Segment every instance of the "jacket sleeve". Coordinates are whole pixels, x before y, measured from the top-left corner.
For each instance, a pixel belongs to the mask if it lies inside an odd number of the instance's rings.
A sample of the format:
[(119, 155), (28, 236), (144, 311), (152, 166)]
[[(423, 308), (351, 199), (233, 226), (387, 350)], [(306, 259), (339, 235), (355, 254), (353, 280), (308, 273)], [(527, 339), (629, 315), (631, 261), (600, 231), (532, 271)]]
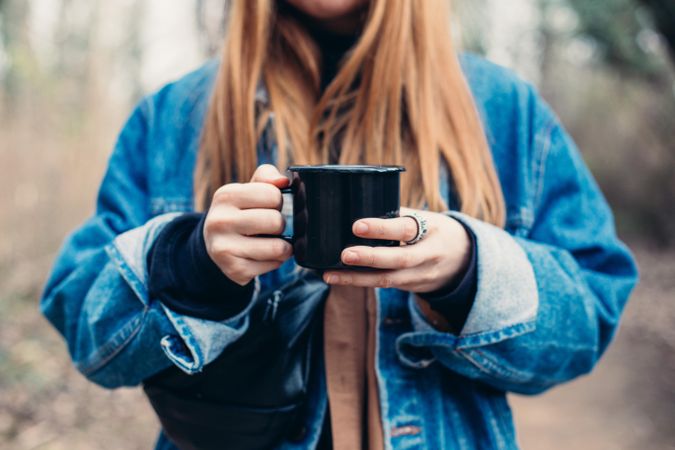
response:
[(149, 296), (146, 257), (156, 237), (165, 225), (176, 217), (173, 213), (150, 217), (146, 147), (149, 124), (147, 118), (152, 116), (152, 99), (146, 99), (136, 109), (123, 129), (109, 161), (108, 168), (99, 191), (95, 214), (65, 241), (45, 287), (41, 301), (41, 311), (64, 337), (75, 366), (90, 380), (108, 388), (137, 385), (146, 378), (174, 364), (189, 374), (197, 372), (221, 353), (225, 347), (243, 334), (248, 326), (248, 312), (253, 301), (240, 313), (224, 321), (210, 321), (177, 314)]
[(417, 302), (409, 301), (414, 331), (399, 337), (397, 343), (398, 354), (403, 363), (413, 367), (425, 367), (435, 361), (464, 376), (484, 382), (499, 389), (532, 395), (591, 371), (614, 335), (624, 306), (637, 280), (637, 268), (627, 248), (616, 236), (611, 211), (571, 139), (548, 107), (542, 107), (544, 119), (533, 141), (539, 145), (533, 171), (534, 222), (528, 232), (514, 236), (499, 228), (455, 212), (448, 213), (470, 228), (476, 236), (478, 251), (478, 285), (475, 301), (459, 336), (435, 330), (420, 312)]

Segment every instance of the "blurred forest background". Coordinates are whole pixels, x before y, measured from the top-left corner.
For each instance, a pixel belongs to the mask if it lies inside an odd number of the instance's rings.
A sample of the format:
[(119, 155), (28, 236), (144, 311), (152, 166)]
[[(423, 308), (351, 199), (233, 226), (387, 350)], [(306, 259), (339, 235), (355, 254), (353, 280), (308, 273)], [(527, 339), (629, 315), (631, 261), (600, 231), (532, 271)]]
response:
[[(63, 342), (38, 314), (37, 299), (62, 237), (92, 213), (96, 191), (116, 134), (135, 101), (216, 54), (222, 32), (223, 0), (115, 0), (0, 0), (0, 447), (14, 449), (149, 449), (159, 427), (139, 390), (106, 391), (89, 384), (70, 367)], [(628, 307), (619, 335), (594, 374), (534, 398), (512, 397), (523, 449), (675, 449), (675, 237), (675, 2), (670, 0), (455, 0), (462, 45), (514, 70), (537, 86), (570, 130), (616, 212), (618, 228), (638, 257), (643, 279)]]

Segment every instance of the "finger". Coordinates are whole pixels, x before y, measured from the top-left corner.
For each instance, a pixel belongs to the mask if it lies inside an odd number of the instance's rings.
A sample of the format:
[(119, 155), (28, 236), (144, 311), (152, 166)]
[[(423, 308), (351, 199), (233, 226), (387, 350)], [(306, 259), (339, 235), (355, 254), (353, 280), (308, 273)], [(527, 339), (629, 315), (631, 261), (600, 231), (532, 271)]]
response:
[(261, 208), (268, 208), (280, 210), (283, 202), (281, 191), (273, 185), (267, 183), (255, 182), (249, 183), (233, 183), (223, 186), (217, 190), (214, 196), (214, 204), (227, 204), (240, 209)]
[(278, 171), (278, 170), (275, 166), (268, 164), (263, 164), (258, 167), (251, 178), (251, 182), (256, 182), (272, 184), (278, 188), (283, 188), (289, 185), (289, 179)]
[(418, 232), (417, 223), (412, 217), (400, 217), (390, 219), (368, 218), (356, 220), (353, 225), (353, 233), (357, 236), (363, 238), (388, 240), (392, 240), (406, 242), (414, 239)]
[(239, 284), (243, 286), (247, 284), (251, 281), (251, 279), (257, 276), (277, 269), (282, 265), (283, 261), (258, 261), (242, 258), (237, 258), (230, 266), (228, 271), (224, 272), (227, 277)]
[(292, 256), (292, 246), (287, 242), (280, 238), (250, 237), (242, 236), (238, 238), (230, 238), (231, 244), (231, 248), (230, 253), (235, 256), (256, 261), (284, 261)]
[(247, 236), (252, 236), (262, 234), (279, 235), (285, 230), (285, 220), (282, 214), (277, 209), (263, 209), (257, 208), (255, 209), (246, 209), (237, 211), (232, 220), (229, 229), (239, 234)]
[(348, 265), (369, 267), (383, 269), (404, 269), (414, 267), (423, 263), (425, 254), (418, 247), (412, 246), (390, 247), (353, 246), (342, 251), (341, 258), (342, 262)]
[(377, 287), (382, 288), (399, 287), (409, 282), (407, 271), (387, 270), (380, 271), (367, 272), (353, 271), (333, 271), (325, 272), (323, 276), (325, 283), (332, 285), (346, 285), (360, 287)]

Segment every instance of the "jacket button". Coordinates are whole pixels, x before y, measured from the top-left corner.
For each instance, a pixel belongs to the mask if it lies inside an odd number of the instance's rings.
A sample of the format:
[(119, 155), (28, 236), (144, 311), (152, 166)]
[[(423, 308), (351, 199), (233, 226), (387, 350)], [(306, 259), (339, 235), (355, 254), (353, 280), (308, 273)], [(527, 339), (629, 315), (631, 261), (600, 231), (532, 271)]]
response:
[(412, 425), (404, 425), (406, 426), (392, 427), (391, 430), (391, 437), (395, 437), (407, 435), (416, 435), (420, 434), (422, 430), (421, 427)]

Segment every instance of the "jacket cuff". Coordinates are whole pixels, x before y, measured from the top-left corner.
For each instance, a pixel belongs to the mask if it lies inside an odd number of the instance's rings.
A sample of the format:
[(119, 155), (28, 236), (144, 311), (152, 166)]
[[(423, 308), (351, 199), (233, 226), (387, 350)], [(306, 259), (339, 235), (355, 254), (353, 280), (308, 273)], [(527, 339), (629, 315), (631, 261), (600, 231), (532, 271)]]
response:
[[(247, 331), (249, 323), (249, 313), (259, 294), (259, 282), (256, 278), (252, 297), (244, 309), (235, 316), (221, 321), (215, 321), (190, 317), (175, 312), (159, 301), (172, 331), (163, 336), (159, 343), (167, 358), (178, 367), (189, 374), (200, 372), (204, 367), (218, 357), (227, 346), (234, 342)], [(148, 308), (153, 300), (149, 294), (149, 278), (147, 270), (147, 256), (157, 237), (166, 225), (182, 213), (169, 213), (155, 217), (142, 226), (133, 229), (119, 235), (106, 248), (107, 253), (140, 302)]]
[(470, 337), (484, 336), (485, 342), (494, 342), (494, 338), (486, 338), (490, 334), (520, 324), (532, 321), (536, 318), (539, 302), (537, 284), (533, 268), (527, 254), (512, 236), (502, 229), (487, 223), (457, 212), (449, 212), (450, 216), (460, 221), (472, 231), (476, 237), (478, 265), (478, 281), (475, 301), (460, 336), (467, 339), (467, 346)]
[(205, 366), (213, 361), (231, 344), (236, 341), (248, 330), (250, 311), (258, 298), (260, 290), (258, 278), (256, 278), (254, 291), (251, 299), (243, 311), (235, 316), (222, 321), (212, 321), (179, 314), (162, 304), (165, 313), (177, 332), (163, 337), (160, 343), (162, 349), (166, 355), (175, 365), (188, 374), (193, 374), (201, 372)]
[(401, 335), (397, 340), (397, 348), (401, 361), (414, 367), (423, 367), (429, 364), (432, 360), (422, 360), (417, 356), (421, 353), (415, 349), (421, 347), (444, 347), (454, 351), (493, 344), (534, 330), (539, 301), (536, 280), (531, 264), (525, 252), (511, 235), (499, 228), (457, 212), (453, 211), (447, 214), (461, 222), (471, 230), (476, 238), (478, 266), (476, 297), (464, 325), (458, 336), (439, 331), (430, 323), (414, 300), (408, 301), (414, 331)]

